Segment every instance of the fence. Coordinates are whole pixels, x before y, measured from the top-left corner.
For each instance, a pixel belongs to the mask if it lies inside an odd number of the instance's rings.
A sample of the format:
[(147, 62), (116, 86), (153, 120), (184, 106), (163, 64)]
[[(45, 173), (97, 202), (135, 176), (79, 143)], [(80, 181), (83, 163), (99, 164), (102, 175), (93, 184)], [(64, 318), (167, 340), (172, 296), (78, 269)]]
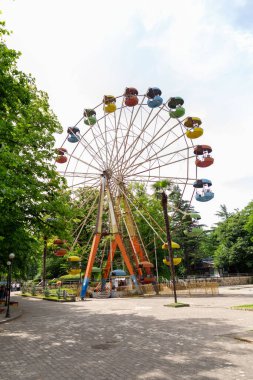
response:
[[(140, 285), (138, 291), (136, 288), (134, 289), (130, 286), (124, 286), (113, 289), (109, 286), (103, 291), (99, 288), (95, 290), (91, 288), (88, 292), (88, 296), (94, 298), (109, 298), (128, 297), (144, 295), (160, 295), (173, 296), (173, 288), (172, 283), (168, 282), (169, 283), (158, 284), (154, 284)], [(191, 283), (190, 282), (178, 281), (176, 285), (177, 294), (183, 296), (206, 295), (211, 295), (213, 296), (219, 294), (218, 284), (217, 282), (203, 281)]]
[(68, 286), (68, 290), (59, 288), (61, 287), (57, 287), (54, 285), (50, 285), (44, 288), (42, 286), (28, 285), (24, 284), (22, 287), (22, 294), (26, 294), (30, 295), (35, 296), (55, 297), (59, 299), (76, 301), (76, 297), (78, 297), (80, 292), (80, 288), (79, 284), (76, 284), (72, 286)]
[[(206, 295), (215, 295), (219, 294), (218, 283), (214, 282), (204, 281), (192, 283), (184, 282), (180, 282), (176, 283), (176, 288), (177, 294), (183, 296)], [(174, 295), (173, 291), (173, 287), (171, 283), (166, 284), (162, 284), (152, 285), (150, 284), (141, 286), (141, 289), (144, 295), (163, 295), (172, 296)]]

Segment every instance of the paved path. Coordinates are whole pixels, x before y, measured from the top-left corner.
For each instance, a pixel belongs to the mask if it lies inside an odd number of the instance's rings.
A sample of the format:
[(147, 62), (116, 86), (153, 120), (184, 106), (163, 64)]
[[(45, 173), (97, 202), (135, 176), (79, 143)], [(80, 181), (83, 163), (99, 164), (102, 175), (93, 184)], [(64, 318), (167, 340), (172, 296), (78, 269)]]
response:
[(174, 300), (170, 298), (142, 298), (89, 300), (82, 302), (62, 304), (34, 299), (25, 299), (17, 298), (22, 304), (23, 313), (20, 318), (0, 325), (0, 380), (56, 380), (60, 379), (109, 380), (161, 379), (166, 380), (189, 379), (209, 380), (213, 379), (234, 380), (240, 379), (253, 380), (253, 335), (248, 331), (253, 329), (253, 312), (246, 311), (230, 310), (229, 306), (249, 303), (253, 303), (253, 286), (220, 288), (221, 295), (215, 297), (179, 298), (180, 302), (189, 302), (191, 306), (177, 309), (163, 306)]

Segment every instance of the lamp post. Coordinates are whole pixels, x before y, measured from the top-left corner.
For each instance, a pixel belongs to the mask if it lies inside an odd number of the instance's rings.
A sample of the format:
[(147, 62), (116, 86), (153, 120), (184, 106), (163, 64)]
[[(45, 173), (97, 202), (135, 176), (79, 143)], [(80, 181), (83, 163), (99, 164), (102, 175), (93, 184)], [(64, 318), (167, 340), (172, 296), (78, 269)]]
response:
[(14, 253), (10, 253), (9, 256), (9, 260), (7, 262), (8, 270), (7, 287), (7, 299), (6, 297), (7, 304), (7, 308), (5, 317), (8, 318), (10, 317), (10, 295), (11, 283), (12, 265), (12, 261), (15, 257), (15, 255)]

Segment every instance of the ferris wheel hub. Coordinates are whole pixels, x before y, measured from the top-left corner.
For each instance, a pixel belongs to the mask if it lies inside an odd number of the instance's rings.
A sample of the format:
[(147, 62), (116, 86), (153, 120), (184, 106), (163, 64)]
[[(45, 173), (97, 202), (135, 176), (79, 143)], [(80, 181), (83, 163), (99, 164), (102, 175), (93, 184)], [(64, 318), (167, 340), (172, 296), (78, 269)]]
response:
[(104, 169), (103, 174), (107, 179), (111, 179), (111, 178), (113, 174), (112, 170), (109, 168), (105, 170)]

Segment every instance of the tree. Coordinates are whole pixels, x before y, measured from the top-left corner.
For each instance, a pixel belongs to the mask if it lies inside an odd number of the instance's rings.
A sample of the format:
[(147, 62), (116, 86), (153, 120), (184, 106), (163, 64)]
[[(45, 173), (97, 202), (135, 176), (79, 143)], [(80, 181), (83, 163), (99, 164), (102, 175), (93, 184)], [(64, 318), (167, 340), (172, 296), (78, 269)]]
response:
[(171, 188), (171, 184), (168, 180), (164, 180), (162, 181), (156, 182), (153, 187), (157, 195), (161, 199), (161, 203), (163, 211), (164, 220), (166, 233), (166, 240), (168, 247), (170, 266), (171, 275), (173, 286), (174, 300), (176, 304), (177, 302), (177, 295), (176, 290), (175, 273), (174, 260), (174, 256), (172, 248), (172, 242), (171, 235), (170, 222), (168, 214), (168, 195), (166, 194), (166, 190), (170, 190)]
[(223, 220), (223, 221), (229, 218), (232, 214), (233, 213), (229, 213), (225, 204), (221, 204), (223, 205), (220, 205), (220, 210), (216, 212), (218, 213), (214, 214)]
[(0, 21), (0, 153), (0, 262), (6, 262), (9, 252), (15, 252), (15, 258), (14, 269), (18, 268), (21, 275), (25, 273), (31, 262), (35, 260), (40, 246), (37, 237), (43, 230), (46, 215), (63, 214), (62, 190), (65, 185), (63, 180), (56, 171), (54, 164), (55, 151), (54, 146), (54, 133), (59, 133), (62, 129), (54, 113), (50, 110), (47, 93), (37, 90), (34, 78), (18, 70), (17, 63), (20, 53), (7, 47), (3, 37), (9, 34), (5, 27), (5, 23)]
[(214, 254), (215, 265), (233, 273), (238, 272), (244, 273), (247, 272), (252, 272), (253, 268), (253, 254), (252, 229), (252, 202), (242, 210), (234, 213), (228, 218), (219, 224), (214, 231), (218, 244)]
[(181, 254), (183, 258), (183, 265), (180, 266), (181, 270), (181, 274), (189, 274), (192, 266), (197, 257), (199, 257), (200, 253), (200, 244), (204, 234), (203, 226), (199, 222), (200, 216), (193, 208), (187, 200), (183, 200), (181, 191), (178, 186), (173, 186), (172, 190), (169, 195), (168, 199), (171, 218), (171, 228), (173, 236), (176, 242), (180, 244), (179, 254)]

